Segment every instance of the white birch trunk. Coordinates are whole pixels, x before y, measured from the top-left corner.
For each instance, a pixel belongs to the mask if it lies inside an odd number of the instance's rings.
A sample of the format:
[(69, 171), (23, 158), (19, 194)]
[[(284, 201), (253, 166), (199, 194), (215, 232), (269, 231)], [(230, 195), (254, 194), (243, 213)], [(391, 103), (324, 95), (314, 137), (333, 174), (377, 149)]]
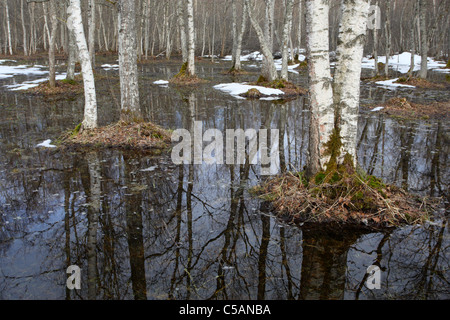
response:
[(361, 64), (366, 36), (369, 4), (368, 0), (342, 0), (342, 14), (337, 51), (337, 57), (338, 61), (334, 77), (334, 100), (337, 117), (336, 122), (339, 127), (342, 145), (340, 156), (338, 163), (342, 161), (347, 154), (351, 156), (356, 168), (356, 147), (358, 118), (359, 112), (360, 90)]
[(262, 69), (262, 73), (263, 77), (270, 81), (274, 81), (277, 77), (277, 71), (274, 62), (272, 52), (272, 45), (268, 42), (268, 38), (264, 33), (258, 22), (257, 22), (254, 14), (254, 10), (251, 5), (250, 0), (246, 0), (248, 7), (248, 14), (252, 25), (257, 35), (264, 58)]
[(280, 78), (288, 82), (288, 71), (289, 51), (288, 44), (290, 36), (290, 32), (292, 23), (294, 0), (287, 0), (285, 14), (282, 37), (282, 68)]
[(56, 79), (55, 81), (56, 73), (56, 61), (55, 57), (56, 43), (57, 21), (56, 10), (56, 5), (55, 0), (49, 0), (50, 15), (51, 23), (51, 30), (49, 42), (49, 86), (52, 88), (56, 86)]
[(95, 10), (95, 0), (89, 0), (88, 5), (88, 40), (89, 52), (92, 65), (93, 67), (95, 64), (95, 31), (96, 27)]
[[(233, 51), (232, 66), (232, 70), (238, 71), (241, 70), (241, 62), (242, 42), (243, 36), (245, 32), (247, 20), (248, 12), (248, 3), (244, 2), (242, 17), (240, 28), (239, 30), (237, 20), (237, 14), (233, 8), (233, 17), (236, 13), (236, 22), (235, 28), (234, 26), (236, 35), (233, 33)], [(234, 37), (236, 36), (236, 40)]]
[(389, 62), (391, 51), (391, 22), (390, 24), (391, 18), (391, 0), (387, 0), (386, 5), (386, 22), (385, 26), (386, 36), (386, 57), (385, 72), (385, 76), (388, 77), (389, 75)]
[(421, 68), (419, 72), (419, 78), (426, 79), (428, 71), (428, 65), (427, 61), (428, 57), (428, 45), (427, 22), (426, 17), (427, 11), (427, 4), (426, 0), (419, 0), (419, 11), (420, 29), (421, 39), (420, 37), (421, 49)]
[(179, 29), (181, 46), (182, 57), (182, 61), (183, 63), (187, 62), (188, 53), (186, 36), (185, 17), (184, 4), (183, 0), (178, 0), (177, 3), (177, 20)]
[(82, 22), (82, 17), (80, 0), (70, 0), (70, 5), (67, 10), (68, 14), (67, 24), (69, 29), (74, 33), (75, 38), (78, 50), (78, 54), (81, 65), (84, 85), (85, 102), (84, 113), (84, 118), (82, 124), (82, 129), (91, 129), (97, 127), (97, 107), (95, 87), (94, 77), (90, 58)]
[(12, 45), (11, 34), (11, 29), (10, 22), (9, 11), (8, 0), (5, 0), (5, 8), (6, 20), (7, 28), (8, 46), (9, 54), (12, 55), (13, 55)]
[(308, 165), (307, 171), (309, 175), (314, 175), (324, 168), (330, 157), (326, 153), (326, 144), (330, 138), (334, 125), (333, 93), (332, 84), (329, 55), (329, 0), (306, 0), (306, 13), (308, 70), (310, 94), (310, 110), (311, 114), (310, 123)]
[(24, 55), (27, 56), (28, 56), (28, 49), (27, 36), (27, 32), (25, 24), (24, 11), (24, 5), (23, 0), (21, 0), (20, 7), (21, 20), (22, 24), (23, 40), (23, 47)]
[(186, 71), (188, 76), (192, 77), (196, 75), (195, 68), (195, 44), (194, 15), (193, 0), (186, 0), (187, 6), (187, 24), (188, 46), (188, 55), (187, 66)]
[(121, 95), (121, 119), (130, 122), (138, 121), (142, 119), (140, 109), (137, 64), (137, 45), (136, 20), (135, 1), (121, 0), (119, 3), (119, 68)]

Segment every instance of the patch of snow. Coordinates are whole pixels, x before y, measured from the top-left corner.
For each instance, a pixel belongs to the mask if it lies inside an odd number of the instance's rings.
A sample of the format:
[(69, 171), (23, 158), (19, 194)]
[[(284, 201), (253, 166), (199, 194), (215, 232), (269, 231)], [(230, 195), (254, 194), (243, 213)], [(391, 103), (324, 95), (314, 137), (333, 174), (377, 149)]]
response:
[(380, 111), (384, 109), (384, 107), (380, 107), (382, 106), (378, 107), (377, 107), (371, 110), (371, 112), (375, 112)]
[[(41, 67), (32, 67), (23, 65), (15, 66), (10, 66), (0, 65), (0, 79), (3, 79), (10, 78), (16, 75), (41, 75), (48, 74), (48, 71), (44, 71), (39, 68)], [(6, 60), (1, 60), (4, 61)]]
[(142, 172), (151, 172), (158, 168), (158, 166), (153, 166), (145, 169), (139, 170)]
[(107, 71), (112, 70), (117, 70), (119, 69), (119, 65), (115, 64), (114, 65), (108, 64), (103, 64), (101, 67), (105, 70)]
[[(41, 83), (48, 81), (48, 78), (41, 78), (35, 80), (25, 81), (21, 83), (17, 84), (7, 85), (3, 86), (13, 91), (26, 90), (31, 88), (36, 87)], [(55, 76), (55, 80), (62, 80), (66, 79), (67, 74), (63, 73)], [(76, 73), (77, 76), (80, 73)]]
[(417, 88), (414, 86), (398, 83), (394, 83), (399, 79), (397, 78), (395, 79), (391, 79), (389, 80), (374, 82), (378, 85), (386, 88), (390, 90), (395, 90), (400, 87), (401, 88)]
[(260, 86), (250, 85), (249, 85), (245, 83), (226, 83), (224, 84), (220, 84), (213, 87), (214, 88), (221, 91), (228, 93), (233, 96), (237, 98), (242, 98), (240, 95), (247, 92), (248, 90), (252, 89), (256, 89), (261, 92), (261, 94), (269, 96), (275, 96), (284, 95), (284, 92), (278, 89), (268, 88)]
[(161, 85), (165, 85), (169, 84), (169, 81), (165, 80), (159, 80), (152, 83), (154, 84)]
[(51, 142), (50, 138), (49, 140), (45, 140), (45, 141), (35, 146), (38, 147), (52, 148), (56, 148), (56, 146), (54, 145), (49, 144), (51, 143)]
[[(389, 64), (390, 68), (403, 74), (408, 73), (411, 63), (411, 58), (412, 54), (409, 52), (403, 52), (403, 53), (395, 55), (389, 58)], [(441, 61), (437, 61), (430, 57), (428, 59), (428, 69), (435, 70), (435, 71), (443, 69), (439, 69), (446, 66), (446, 63)], [(373, 58), (364, 57), (362, 61), (362, 68), (375, 69), (375, 63)], [(418, 55), (414, 55), (414, 71), (420, 70), (422, 57)], [(378, 62), (386, 64), (386, 56), (378, 56)]]

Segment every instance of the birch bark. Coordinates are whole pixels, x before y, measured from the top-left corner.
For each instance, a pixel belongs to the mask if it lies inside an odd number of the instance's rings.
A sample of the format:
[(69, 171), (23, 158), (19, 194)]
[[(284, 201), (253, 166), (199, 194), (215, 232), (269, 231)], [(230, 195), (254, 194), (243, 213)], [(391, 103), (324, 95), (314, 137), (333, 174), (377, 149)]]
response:
[(421, 43), (421, 68), (419, 72), (419, 78), (425, 79), (427, 78), (428, 66), (427, 60), (428, 58), (428, 42), (427, 23), (426, 14), (427, 8), (427, 4), (426, 0), (419, 0), (418, 6), (419, 6), (420, 33), (421, 37), (420, 39)]
[(329, 0), (306, 0), (306, 21), (307, 35), (306, 40), (307, 44), (308, 66), (308, 71), (310, 99), (309, 151), (308, 158), (307, 175), (312, 176), (319, 172), (325, 166), (330, 157), (326, 155), (326, 143), (330, 138), (334, 125), (333, 93), (332, 84), (329, 55)]
[(81, 64), (84, 86), (85, 103), (84, 112), (84, 118), (82, 124), (82, 129), (91, 129), (97, 127), (97, 107), (95, 87), (94, 77), (90, 58), (83, 26), (80, 0), (70, 0), (70, 4), (67, 10), (68, 15), (67, 24), (69, 29), (74, 35), (78, 50), (78, 56)]
[(263, 56), (264, 54), (264, 59), (261, 72), (263, 77), (267, 80), (271, 82), (277, 78), (277, 71), (274, 62), (272, 51), (272, 46), (269, 41), (268, 38), (257, 21), (254, 12), (254, 8), (251, 7), (250, 0), (245, 0), (248, 6), (248, 12), (249, 18), (254, 29), (257, 35), (260, 45)]
[(338, 41), (337, 54), (338, 61), (334, 77), (334, 101), (336, 112), (336, 125), (341, 136), (342, 148), (338, 162), (342, 162), (345, 155), (350, 155), (356, 168), (356, 150), (357, 130), (359, 110), (361, 69), (361, 64), (366, 36), (369, 5), (368, 0), (342, 0), (342, 15)]
[[(285, 14), (283, 30), (282, 37), (282, 62), (281, 79), (288, 81), (288, 70), (289, 52), (288, 43), (289, 41), (292, 22), (294, 0), (287, 0)], [(293, 52), (290, 53), (293, 54)]]
[(195, 44), (194, 15), (193, 0), (186, 0), (187, 6), (187, 18), (188, 52), (188, 56), (186, 72), (189, 77), (194, 77), (196, 73), (195, 70)]
[(183, 0), (178, 0), (177, 3), (177, 20), (179, 29), (182, 57), (182, 61), (183, 63), (187, 62), (188, 53), (186, 36), (185, 19), (185, 15), (184, 4)]
[[(236, 20), (236, 26), (232, 28), (236, 28), (236, 41), (233, 41), (233, 47), (232, 70), (237, 71), (241, 70), (241, 60), (242, 44), (243, 36), (245, 32), (247, 20), (248, 12), (248, 3), (244, 2), (242, 17), (241, 23), (239, 31), (238, 30), (238, 24)], [(234, 10), (233, 12), (233, 16), (235, 14)], [(234, 40), (234, 36), (233, 34), (233, 38)]]
[(119, 3), (119, 68), (121, 95), (121, 119), (128, 122), (133, 122), (142, 120), (142, 116), (140, 111), (139, 92), (138, 82), (137, 61), (136, 17), (135, 4), (135, 0), (121, 0)]

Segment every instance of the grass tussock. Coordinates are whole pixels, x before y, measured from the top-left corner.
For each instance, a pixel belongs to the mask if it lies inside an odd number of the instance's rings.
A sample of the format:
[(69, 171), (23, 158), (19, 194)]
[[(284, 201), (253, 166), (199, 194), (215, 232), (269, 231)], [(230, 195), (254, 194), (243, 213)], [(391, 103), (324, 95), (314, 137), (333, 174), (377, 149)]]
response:
[(45, 98), (49, 98), (56, 99), (60, 98), (62, 99), (66, 99), (84, 92), (84, 88), (83, 81), (81, 76), (77, 76), (72, 80), (65, 79), (63, 80), (59, 80), (55, 82), (55, 87), (51, 88), (48, 81), (42, 83), (35, 87), (27, 89), (25, 92), (31, 94), (41, 96)]
[(206, 80), (200, 78), (196, 75), (192, 76), (187, 73), (187, 70), (188, 64), (186, 61), (182, 66), (178, 74), (176, 74), (173, 78), (168, 81), (171, 83), (177, 85), (195, 85), (206, 82)]
[(278, 89), (284, 92), (285, 93), (284, 98), (286, 99), (295, 98), (302, 95), (306, 95), (307, 94), (307, 90), (294, 84), (291, 82), (284, 80), (281, 79), (277, 79), (273, 81), (269, 81), (265, 78), (262, 76), (260, 76), (255, 84), (254, 82), (253, 85), (263, 86), (264, 87)]
[(396, 97), (389, 100), (382, 105), (386, 108), (380, 112), (390, 115), (402, 118), (413, 119), (448, 119), (450, 115), (450, 102), (448, 101), (440, 102), (436, 101), (428, 105), (415, 103), (409, 101), (405, 98), (401, 97)]
[(425, 79), (418, 78), (412, 77), (401, 77), (394, 83), (397, 83), (415, 86), (415, 87), (425, 89), (445, 89), (446, 85), (443, 83), (438, 83), (429, 81)]
[(169, 147), (171, 140), (171, 136), (170, 132), (150, 122), (128, 123), (124, 121), (120, 121), (117, 123), (104, 127), (93, 129), (82, 129), (81, 123), (74, 130), (67, 133), (62, 137), (59, 142), (62, 146), (75, 148), (79, 147), (94, 148), (111, 148), (140, 150), (163, 149)]
[(339, 169), (330, 173), (321, 172), (311, 179), (306, 179), (302, 173), (288, 173), (272, 179), (261, 185), (251, 190), (254, 194), (270, 203), (273, 210), (277, 215), (292, 222), (310, 225), (336, 224), (344, 226), (350, 226), (365, 229), (379, 230), (399, 226), (405, 224), (415, 224), (422, 223), (429, 219), (429, 215), (436, 203), (428, 199), (421, 199), (412, 196), (396, 186), (388, 186), (376, 177)]

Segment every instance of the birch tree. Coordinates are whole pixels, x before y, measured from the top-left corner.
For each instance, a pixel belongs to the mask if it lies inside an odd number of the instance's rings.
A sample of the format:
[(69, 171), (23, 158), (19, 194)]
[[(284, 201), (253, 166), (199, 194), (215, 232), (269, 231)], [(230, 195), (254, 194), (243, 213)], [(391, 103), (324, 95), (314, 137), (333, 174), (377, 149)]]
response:
[(334, 101), (336, 117), (335, 132), (340, 135), (342, 145), (341, 150), (337, 151), (338, 163), (342, 163), (345, 156), (349, 155), (356, 168), (356, 148), (357, 130), (359, 110), (360, 94), (361, 63), (363, 56), (364, 46), (366, 38), (367, 23), (369, 4), (368, 0), (342, 0), (342, 14), (337, 51), (337, 57), (338, 61), (334, 77)]
[[(283, 27), (282, 40), (282, 67), (280, 76), (282, 80), (288, 81), (288, 70), (289, 52), (288, 43), (289, 41), (292, 22), (293, 12), (294, 0), (287, 0), (286, 5), (285, 11), (285, 15)], [(293, 54), (293, 52), (290, 53)]]
[(310, 86), (311, 111), (310, 130), (309, 162), (307, 168), (307, 175), (312, 176), (324, 169), (330, 170), (348, 160), (356, 167), (356, 139), (359, 109), (361, 65), (366, 32), (369, 5), (368, 0), (342, 0), (341, 9), (341, 19), (338, 42), (337, 55), (337, 63), (333, 84), (331, 79), (328, 48), (329, 0), (307, 0), (307, 52), (309, 60), (308, 67)]
[(306, 31), (307, 35), (306, 40), (307, 47), (310, 108), (309, 141), (307, 175), (312, 176), (321, 170), (327, 164), (330, 157), (326, 153), (327, 149), (326, 144), (330, 138), (334, 125), (333, 93), (329, 53), (329, 0), (306, 0)]
[(5, 12), (6, 18), (7, 32), (8, 44), (9, 54), (12, 55), (13, 55), (12, 45), (11, 32), (10, 20), (9, 13), (9, 9), (8, 0), (5, 0)]
[(95, 30), (96, 26), (95, 11), (95, 0), (89, 0), (88, 3), (88, 45), (91, 62), (94, 67), (95, 61)]
[(142, 121), (142, 117), (140, 109), (137, 64), (137, 42), (135, 0), (121, 0), (118, 2), (119, 24), (119, 67), (121, 98), (121, 120), (128, 122)]
[[(254, 6), (251, 4), (250, 0), (245, 0), (248, 6), (248, 15), (252, 25), (257, 35), (264, 58), (262, 66), (262, 75), (266, 80), (270, 82), (278, 78), (278, 76), (273, 57), (271, 40), (267, 33), (272, 33), (266, 29), (266, 34), (263, 30), (256, 19)], [(266, 25), (269, 26), (269, 24)]]
[(194, 13), (193, 0), (186, 0), (187, 10), (187, 19), (188, 51), (188, 55), (186, 72), (189, 77), (194, 77), (196, 73), (195, 68), (195, 41), (194, 18)]
[(232, 8), (233, 14), (233, 37), (232, 60), (232, 66), (230, 71), (235, 72), (239, 72), (241, 69), (241, 61), (242, 43), (243, 37), (246, 27), (248, 12), (248, 5), (247, 1), (244, 2), (243, 9), (242, 18), (240, 28), (238, 27), (236, 7), (236, 0), (233, 0), (233, 10)]
[(70, 4), (67, 10), (68, 15), (67, 24), (70, 31), (74, 35), (78, 51), (78, 55), (80, 62), (82, 71), (84, 86), (85, 103), (84, 112), (84, 118), (82, 124), (82, 129), (92, 129), (97, 127), (97, 106), (94, 77), (90, 58), (82, 21), (82, 17), (80, 0), (70, 0)]
[(187, 62), (188, 58), (187, 42), (186, 37), (185, 18), (184, 1), (182, 0), (178, 0), (177, 3), (177, 21), (179, 30), (180, 38), (180, 43), (182, 55), (182, 60), (183, 64)]
[(391, 35), (391, 0), (387, 0), (386, 3), (386, 22), (385, 26), (386, 54), (385, 75), (387, 78), (389, 75), (389, 62), (391, 51), (391, 42), (392, 44)]
[(418, 0), (419, 15), (420, 33), (420, 44), (421, 62), (421, 66), (418, 77), (426, 80), (428, 71), (428, 62), (427, 64), (428, 56), (428, 42), (427, 25), (426, 12), (427, 8), (427, 4), (426, 0)]

